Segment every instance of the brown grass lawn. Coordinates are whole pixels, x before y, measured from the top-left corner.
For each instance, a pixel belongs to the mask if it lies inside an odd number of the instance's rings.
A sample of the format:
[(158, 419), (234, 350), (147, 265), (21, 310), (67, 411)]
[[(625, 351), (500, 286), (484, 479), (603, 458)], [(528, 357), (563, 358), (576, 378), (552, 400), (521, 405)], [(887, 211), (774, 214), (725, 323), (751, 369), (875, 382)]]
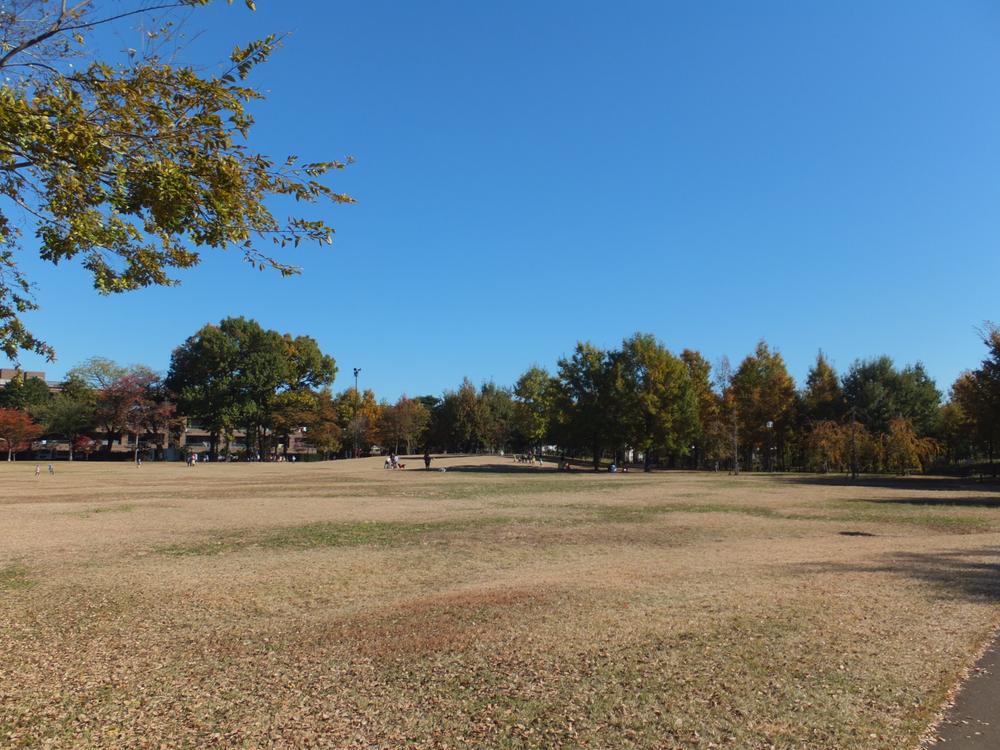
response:
[(380, 460), (281, 465), (162, 465), (56, 464), (57, 475), (33, 479), (34, 464), (0, 465), (0, 747), (663, 748), (912, 748), (1000, 616), (1000, 491), (934, 479), (848, 483), (835, 479), (674, 473), (613, 475), (522, 469), (504, 459), (446, 459), (449, 472), (382, 471)]

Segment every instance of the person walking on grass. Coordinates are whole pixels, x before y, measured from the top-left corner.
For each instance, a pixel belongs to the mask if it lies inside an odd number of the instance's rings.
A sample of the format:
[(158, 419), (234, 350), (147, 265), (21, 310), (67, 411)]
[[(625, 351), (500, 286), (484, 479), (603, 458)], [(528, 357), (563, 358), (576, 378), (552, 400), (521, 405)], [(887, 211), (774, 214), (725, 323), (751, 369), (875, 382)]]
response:
[(40, 476), (41, 470), (40, 464), (36, 464), (35, 471), (35, 479), (38, 480)]
[(425, 452), (423, 459), (425, 466), (425, 471), (430, 469), (432, 459), (428, 451)]
[(48, 465), (48, 471), (49, 475), (54, 475), (54, 468), (53, 466), (50, 462)]

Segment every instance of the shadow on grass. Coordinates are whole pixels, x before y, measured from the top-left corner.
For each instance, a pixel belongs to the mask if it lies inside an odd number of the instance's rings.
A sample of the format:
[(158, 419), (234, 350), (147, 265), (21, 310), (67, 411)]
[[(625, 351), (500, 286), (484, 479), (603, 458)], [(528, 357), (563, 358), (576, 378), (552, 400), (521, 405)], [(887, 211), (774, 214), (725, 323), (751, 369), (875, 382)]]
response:
[(986, 479), (982, 481), (951, 477), (914, 475), (904, 477), (898, 476), (864, 475), (853, 481), (848, 475), (821, 475), (817, 474), (803, 475), (789, 474), (780, 478), (790, 483), (817, 486), (856, 487), (877, 488), (901, 490), (942, 491), (962, 491), (995, 493), (1000, 500), (1000, 480)]
[(942, 498), (924, 497), (866, 499), (848, 502), (856, 502), (871, 503), (881, 505), (901, 505), (950, 508), (982, 508), (995, 509), (1000, 508), (1000, 494), (991, 496), (947, 497)]
[[(484, 474), (526, 474), (537, 475), (541, 473), (550, 474), (554, 473), (552, 465), (544, 466), (510, 463), (512, 464), (477, 464), (450, 466), (446, 467), (448, 473), (454, 472)], [(437, 471), (432, 465), (431, 471)], [(567, 472), (572, 474), (577, 472)]]
[(975, 549), (941, 552), (887, 554), (869, 564), (839, 563), (835, 562), (795, 565), (792, 570), (799, 574), (836, 573), (864, 573), (887, 574), (909, 578), (934, 585), (945, 598), (962, 598), (993, 603), (1000, 602), (1000, 547), (989, 546)]

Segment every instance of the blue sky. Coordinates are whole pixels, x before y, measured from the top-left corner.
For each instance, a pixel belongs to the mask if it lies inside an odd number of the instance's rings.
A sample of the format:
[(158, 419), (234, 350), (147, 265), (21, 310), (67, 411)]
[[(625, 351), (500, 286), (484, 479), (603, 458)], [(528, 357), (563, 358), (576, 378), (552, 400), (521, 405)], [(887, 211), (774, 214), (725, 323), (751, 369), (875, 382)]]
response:
[(53, 268), (22, 254), (42, 309), (27, 320), (58, 349), (57, 364), (26, 356), (22, 364), (56, 377), (91, 354), (166, 369), (171, 350), (205, 323), (243, 314), (281, 331), (313, 335), (341, 367), (335, 388), (348, 386), (351, 367), (362, 367), (362, 383), (385, 397), (439, 392), (469, 378), (509, 384), (533, 362), (550, 368), (582, 338), (610, 347), (637, 330), (654, 333), (672, 349), (697, 348), (712, 361), (724, 354), (737, 363), (762, 337), (781, 351), (799, 383), (821, 347), (842, 371), (854, 358), (889, 353), (899, 364), (921, 360), (944, 391), (961, 370), (976, 366), (985, 352), (974, 329), (986, 319), (1000, 320), (996, 291), (1000, 257), (1000, 8), (990, 2), (569, 2), (284, 2), (259, 0), (256, 14), (221, 2), (192, 14), (188, 29), (203, 29), (188, 53), (203, 62), (222, 60), (233, 45), (275, 30), (292, 36), (253, 81), (269, 95), (258, 108), (254, 147), (277, 157), (293, 152), (313, 161), (352, 154), (358, 161), (332, 183), (360, 202), (327, 212), (337, 232), (333, 249), (304, 247), (283, 257), (304, 267), (303, 275), (289, 280), (253, 270), (234, 253), (209, 253), (198, 270), (181, 274), (183, 286), (102, 299), (73, 264)]

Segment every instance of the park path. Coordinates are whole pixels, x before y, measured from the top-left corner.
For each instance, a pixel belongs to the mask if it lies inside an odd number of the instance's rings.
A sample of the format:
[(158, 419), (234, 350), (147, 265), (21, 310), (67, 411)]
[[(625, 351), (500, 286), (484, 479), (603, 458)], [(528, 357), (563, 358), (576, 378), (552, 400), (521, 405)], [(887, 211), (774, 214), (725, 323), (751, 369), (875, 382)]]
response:
[(936, 730), (934, 739), (929, 743), (930, 747), (951, 750), (1000, 750), (1000, 638), (997, 638), (978, 661)]

